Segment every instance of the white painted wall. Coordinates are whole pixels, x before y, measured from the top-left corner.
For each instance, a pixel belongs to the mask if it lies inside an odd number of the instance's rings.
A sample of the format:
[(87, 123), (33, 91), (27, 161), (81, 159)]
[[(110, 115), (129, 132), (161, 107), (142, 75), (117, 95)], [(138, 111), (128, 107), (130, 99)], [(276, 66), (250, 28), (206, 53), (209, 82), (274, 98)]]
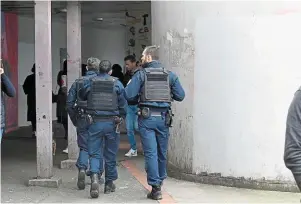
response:
[[(198, 173), (206, 171), (210, 173), (220, 173), (224, 176), (244, 177), (256, 179), (287, 180), (293, 180), (291, 173), (285, 168), (283, 160), (286, 114), (294, 93), (300, 87), (301, 69), (300, 55), (301, 51), (301, 2), (180, 2), (152, 2), (153, 41), (160, 44), (164, 47), (177, 41), (172, 37), (167, 37), (171, 40), (163, 41), (164, 37), (168, 36), (168, 31), (173, 30), (184, 35), (184, 30), (193, 34), (195, 54), (190, 56), (190, 60), (194, 61), (192, 76), (190, 70), (191, 64), (171, 67), (179, 76), (188, 94), (184, 103), (176, 105), (177, 120), (182, 122), (182, 127), (177, 124), (172, 132), (169, 153), (169, 161), (181, 167), (191, 167), (191, 172)], [(170, 57), (173, 53), (169, 54), (169, 59), (162, 53), (162, 60), (171, 63)], [(194, 144), (191, 148), (185, 145)], [(188, 105), (194, 106), (185, 108)], [(193, 120), (188, 119), (193, 116)]]
[[(82, 27), (82, 60), (84, 64), (88, 57), (93, 56), (103, 59), (107, 59), (113, 63), (119, 63), (122, 67), (125, 50), (125, 28), (120, 26), (120, 29), (106, 30)], [(27, 75), (31, 74), (30, 70), (34, 62), (34, 19), (19, 16), (19, 39), (18, 48), (19, 80), (19, 116), (18, 120), (19, 126), (25, 126), (29, 125), (26, 114), (27, 110), (26, 97), (23, 91), (22, 86)], [(60, 68), (60, 57), (59, 48), (66, 48), (66, 36), (67, 28), (66, 24), (59, 22), (52, 22), (52, 50), (53, 68), (52, 72), (53, 78), (53, 91), (56, 91), (56, 78)], [(56, 105), (53, 105), (53, 119), (56, 119)]]

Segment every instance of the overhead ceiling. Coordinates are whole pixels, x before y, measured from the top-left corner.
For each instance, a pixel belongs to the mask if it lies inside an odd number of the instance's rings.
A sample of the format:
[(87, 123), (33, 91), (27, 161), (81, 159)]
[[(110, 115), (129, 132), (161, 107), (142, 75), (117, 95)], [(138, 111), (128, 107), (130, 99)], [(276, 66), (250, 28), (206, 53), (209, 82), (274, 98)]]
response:
[[(82, 1), (82, 25), (92, 27), (99, 28), (116, 27), (125, 26), (126, 12), (132, 13), (133, 12), (146, 12), (150, 14), (151, 8), (151, 1)], [(34, 17), (34, 1), (1, 1), (1, 11), (8, 12), (14, 12), (22, 16)], [(66, 21), (66, 11), (63, 10), (66, 9), (67, 2), (63, 1), (52, 1), (52, 16), (53, 20)], [(102, 21), (96, 21), (95, 18), (102, 18)]]

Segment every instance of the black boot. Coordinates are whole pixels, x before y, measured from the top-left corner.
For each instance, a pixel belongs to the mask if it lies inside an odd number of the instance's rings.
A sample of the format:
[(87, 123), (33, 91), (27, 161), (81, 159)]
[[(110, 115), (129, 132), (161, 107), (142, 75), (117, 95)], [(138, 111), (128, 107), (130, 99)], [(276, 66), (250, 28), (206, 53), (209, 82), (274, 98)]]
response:
[(99, 174), (99, 183), (100, 185), (104, 184), (104, 180), (101, 176), (103, 175)]
[(98, 198), (99, 194), (99, 187), (98, 178), (98, 174), (93, 173), (91, 176), (91, 183), (90, 194), (92, 198)]
[(116, 188), (115, 184), (111, 181), (105, 183), (104, 192), (106, 194), (108, 194), (112, 192), (115, 192)]
[(152, 186), (152, 190), (147, 196), (148, 199), (157, 200), (162, 200), (162, 197), (161, 186)]
[(85, 181), (86, 171), (84, 169), (80, 169), (78, 175), (78, 177), (77, 186), (79, 190), (84, 190), (85, 188)]

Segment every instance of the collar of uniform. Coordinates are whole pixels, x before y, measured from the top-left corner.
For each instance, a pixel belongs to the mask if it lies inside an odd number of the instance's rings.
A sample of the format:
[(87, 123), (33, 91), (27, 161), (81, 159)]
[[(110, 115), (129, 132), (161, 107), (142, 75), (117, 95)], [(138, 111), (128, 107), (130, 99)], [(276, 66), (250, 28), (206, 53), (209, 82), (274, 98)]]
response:
[(98, 74), (98, 70), (93, 68), (89, 69), (86, 73), (86, 75), (89, 75)]
[(131, 75), (134, 75), (138, 70), (139, 72), (139, 67), (135, 67), (137, 68), (131, 72)]
[(101, 77), (108, 76), (108, 74), (103, 72), (101, 72), (97, 75), (99, 76), (103, 76)]
[(155, 61), (152, 61), (148, 63), (143, 64), (143, 66), (141, 67), (146, 68), (161, 68), (162, 66), (162, 65), (159, 61), (153, 60)]

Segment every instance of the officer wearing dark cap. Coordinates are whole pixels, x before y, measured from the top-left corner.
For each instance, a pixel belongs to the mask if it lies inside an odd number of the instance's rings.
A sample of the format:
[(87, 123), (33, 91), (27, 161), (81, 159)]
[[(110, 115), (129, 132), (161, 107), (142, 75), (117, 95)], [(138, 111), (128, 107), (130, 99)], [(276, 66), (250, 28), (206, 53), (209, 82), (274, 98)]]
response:
[(86, 112), (89, 119), (89, 123), (88, 130), (89, 134), (88, 141), (88, 149), (90, 160), (91, 184), (90, 194), (92, 198), (97, 198), (99, 195), (98, 175), (103, 173), (103, 159), (105, 162), (105, 184), (104, 193), (114, 192), (116, 188), (115, 184), (113, 183), (118, 177), (116, 163), (116, 157), (119, 145), (120, 136), (119, 133), (119, 126), (121, 122), (121, 118), (120, 115), (126, 113), (127, 103), (123, 95), (124, 87), (118, 79), (110, 76), (111, 72), (111, 63), (107, 60), (100, 61), (99, 70), (99, 75), (83, 81), (83, 89), (80, 90), (80, 97), (87, 101), (87, 105)]

